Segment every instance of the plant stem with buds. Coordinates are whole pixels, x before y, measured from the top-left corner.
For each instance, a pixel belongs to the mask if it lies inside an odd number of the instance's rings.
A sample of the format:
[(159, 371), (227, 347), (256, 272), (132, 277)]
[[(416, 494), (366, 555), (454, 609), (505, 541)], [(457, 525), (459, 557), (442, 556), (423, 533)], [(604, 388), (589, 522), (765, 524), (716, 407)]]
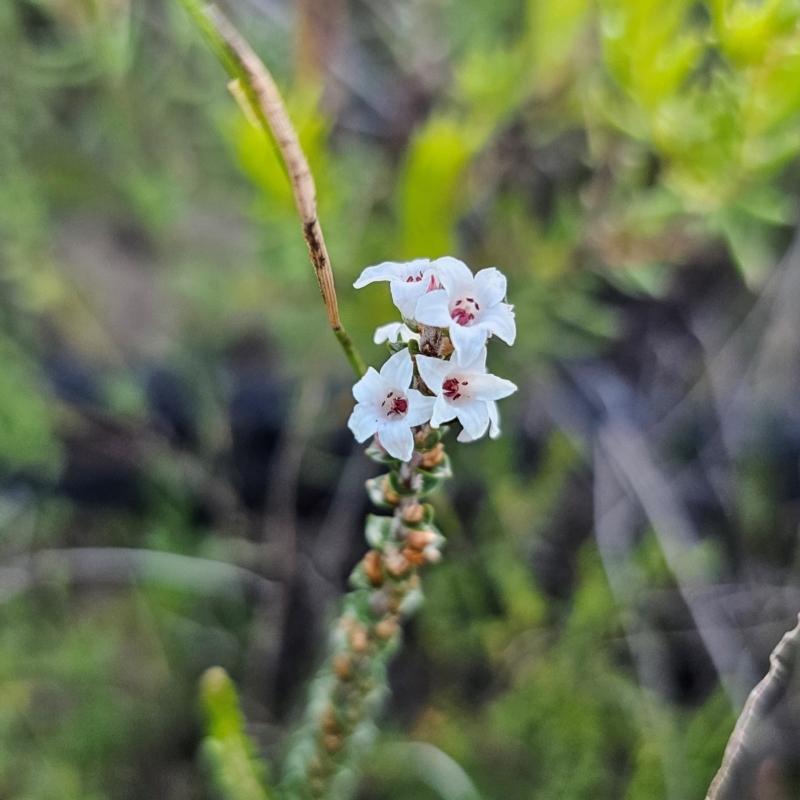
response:
[[(376, 443), (366, 452), (377, 461), (396, 467), (390, 473), (368, 481), (368, 491), (374, 504), (394, 510), (392, 516), (369, 516), (366, 534), (371, 547), (350, 576), (355, 589), (344, 598), (343, 611), (333, 629), (328, 660), (312, 686), (304, 726), (300, 730), (287, 757), (282, 788), (285, 796), (297, 800), (315, 800), (332, 796), (346, 796), (355, 776), (354, 767), (375, 736), (374, 720), (387, 691), (386, 664), (401, 641), (401, 619), (415, 612), (422, 598), (419, 570), (424, 564), (439, 562), (444, 539), (433, 524), (433, 509), (422, 501), (450, 472), (439, 431), (434, 431), (426, 424), (415, 429), (415, 450), (409, 462), (400, 463), (390, 458)], [(421, 336), (420, 348), (438, 356), (448, 340), (436, 329), (430, 329)]]

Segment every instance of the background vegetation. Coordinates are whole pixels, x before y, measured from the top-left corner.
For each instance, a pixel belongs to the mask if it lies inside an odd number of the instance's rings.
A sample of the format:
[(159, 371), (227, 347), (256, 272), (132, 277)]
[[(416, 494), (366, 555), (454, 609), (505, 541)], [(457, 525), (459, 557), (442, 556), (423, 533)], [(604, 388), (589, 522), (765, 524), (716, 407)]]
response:
[[(800, 6), (793, 0), (470, 0), (240, 0), (227, 7), (281, 83), (317, 180), (320, 210), (348, 330), (375, 364), (372, 328), (394, 318), (387, 292), (349, 288), (363, 267), (384, 260), (450, 254), (507, 272), (519, 327), (518, 344), (494, 354), (522, 390), (505, 407), (503, 439), (451, 449), (456, 477), (434, 502), (449, 543), (446, 559), (426, 580), (427, 600), (392, 668), (392, 696), (359, 798), (682, 799), (703, 797), (745, 695), (766, 669), (767, 655), (800, 609), (797, 548), (800, 517), (800, 254), (795, 239), (800, 131)], [(297, 720), (346, 577), (363, 552), (364, 481), (373, 469), (346, 430), (352, 376), (329, 333), (285, 176), (263, 138), (226, 94), (224, 76), (178, 4), (157, 0), (6, 0), (0, 9), (0, 799), (107, 800), (211, 798), (213, 764), (197, 705), (197, 677), (212, 664), (227, 667), (240, 689), (249, 731), (275, 765)], [(772, 716), (754, 756), (752, 797), (774, 800), (799, 794), (798, 703), (791, 699)]]

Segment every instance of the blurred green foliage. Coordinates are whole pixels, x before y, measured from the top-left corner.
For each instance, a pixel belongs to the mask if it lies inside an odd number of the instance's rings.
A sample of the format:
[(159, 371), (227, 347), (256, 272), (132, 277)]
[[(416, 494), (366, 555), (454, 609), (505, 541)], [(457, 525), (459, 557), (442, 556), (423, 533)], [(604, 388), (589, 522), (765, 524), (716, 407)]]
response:
[(258, 759), (256, 746), (244, 732), (244, 718), (239, 707), (239, 701), (235, 686), (225, 671), (219, 667), (213, 667), (202, 676), (200, 688), (200, 698), (204, 711), (206, 735), (203, 744), (203, 753), (222, 796), (234, 800), (267, 800), (269, 794), (266, 788), (266, 773), (262, 762)]

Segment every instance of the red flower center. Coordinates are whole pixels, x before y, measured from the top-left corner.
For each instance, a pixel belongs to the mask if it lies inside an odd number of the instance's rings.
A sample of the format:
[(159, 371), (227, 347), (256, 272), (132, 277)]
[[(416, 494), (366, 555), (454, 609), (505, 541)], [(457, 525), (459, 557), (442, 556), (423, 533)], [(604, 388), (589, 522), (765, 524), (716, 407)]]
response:
[(461, 387), (469, 385), (467, 381), (460, 381), (456, 378), (448, 378), (442, 385), (442, 389), (444, 396), (451, 400), (459, 400), (462, 396)]
[(455, 303), (455, 306), (450, 313), (451, 318), (458, 324), (462, 326), (468, 326), (475, 318), (475, 311), (480, 312), (480, 305), (471, 297), (458, 299)]

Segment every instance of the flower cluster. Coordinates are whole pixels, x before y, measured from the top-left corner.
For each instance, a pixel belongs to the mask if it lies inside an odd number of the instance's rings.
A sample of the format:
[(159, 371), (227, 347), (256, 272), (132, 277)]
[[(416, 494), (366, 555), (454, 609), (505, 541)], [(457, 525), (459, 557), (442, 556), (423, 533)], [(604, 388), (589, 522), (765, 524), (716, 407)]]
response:
[(464, 263), (450, 256), (435, 260), (419, 259), (406, 263), (386, 262), (365, 269), (354, 285), (357, 289), (377, 281), (389, 281), (392, 298), (404, 320), (377, 328), (375, 342), (389, 341), (394, 353), (378, 372), (372, 367), (352, 389), (357, 402), (348, 424), (359, 443), (373, 436), (391, 457), (408, 463), (415, 448), (414, 429), (427, 423), (434, 429), (457, 418), (462, 427), (458, 441), (473, 441), (488, 432), (493, 439), (500, 433), (496, 401), (512, 394), (518, 388), (511, 382), (486, 372), (487, 342), (493, 335), (512, 345), (517, 334), (513, 309), (506, 301), (506, 278), (495, 268), (483, 269), (474, 275)]

